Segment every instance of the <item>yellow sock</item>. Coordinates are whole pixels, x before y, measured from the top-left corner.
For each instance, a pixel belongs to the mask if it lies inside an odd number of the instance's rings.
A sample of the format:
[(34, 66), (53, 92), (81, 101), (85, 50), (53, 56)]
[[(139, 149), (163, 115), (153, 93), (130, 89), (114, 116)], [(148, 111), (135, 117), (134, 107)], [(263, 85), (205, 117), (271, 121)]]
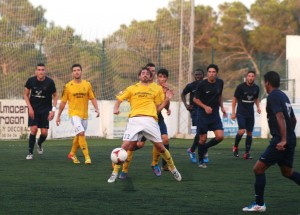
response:
[(170, 170), (171, 171), (175, 169), (175, 166), (172, 158), (170, 152), (166, 149), (164, 153), (161, 153), (162, 156), (167, 163)]
[(85, 137), (86, 136), (78, 136), (78, 138), (79, 142), (78, 140), (81, 149), (85, 157), (85, 159), (90, 159), (88, 148), (87, 143)]
[(153, 144), (152, 156), (153, 160), (152, 161), (152, 166), (154, 166), (158, 164), (158, 161), (160, 157), (160, 153), (154, 145)]
[(119, 170), (121, 166), (120, 164), (114, 164), (113, 168), (114, 166), (113, 171), (113, 173), (118, 174)]
[(77, 150), (79, 146), (78, 137), (79, 136), (75, 136), (73, 140), (73, 142), (70, 154), (75, 155), (76, 155)]
[(133, 153), (133, 151), (127, 151), (128, 156), (126, 160), (123, 165), (122, 170), (122, 172), (128, 173), (129, 167), (132, 159)]

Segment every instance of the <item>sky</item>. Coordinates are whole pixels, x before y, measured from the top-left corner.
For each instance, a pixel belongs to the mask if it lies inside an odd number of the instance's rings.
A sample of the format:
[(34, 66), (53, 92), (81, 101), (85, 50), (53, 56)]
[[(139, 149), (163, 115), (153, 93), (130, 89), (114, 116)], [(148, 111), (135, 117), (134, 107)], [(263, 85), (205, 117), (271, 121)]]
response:
[[(147, 20), (155, 20), (157, 9), (169, 6), (168, 5), (169, 0), (29, 0), (33, 6), (37, 7), (39, 5), (46, 9), (45, 17), (48, 22), (54, 22), (56, 26), (60, 26), (64, 28), (69, 26), (75, 29), (75, 33), (82, 36), (83, 39), (91, 41), (100, 40), (112, 34), (119, 29), (120, 25), (124, 24), (128, 26), (134, 20), (138, 21)], [(216, 9), (218, 5), (224, 2), (232, 2), (235, 0), (195, 0), (195, 5), (209, 5)], [(239, 0), (249, 8), (251, 4), (255, 2), (255, 0)]]

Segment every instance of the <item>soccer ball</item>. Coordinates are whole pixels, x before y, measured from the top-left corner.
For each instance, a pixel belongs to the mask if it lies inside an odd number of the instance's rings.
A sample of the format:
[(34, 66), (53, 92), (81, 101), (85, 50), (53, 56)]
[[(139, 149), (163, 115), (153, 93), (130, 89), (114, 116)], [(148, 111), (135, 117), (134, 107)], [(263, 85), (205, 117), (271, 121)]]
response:
[(125, 162), (127, 158), (128, 154), (127, 154), (126, 150), (125, 150), (122, 148), (115, 148), (111, 153), (111, 159), (113, 163), (117, 164), (121, 164)]

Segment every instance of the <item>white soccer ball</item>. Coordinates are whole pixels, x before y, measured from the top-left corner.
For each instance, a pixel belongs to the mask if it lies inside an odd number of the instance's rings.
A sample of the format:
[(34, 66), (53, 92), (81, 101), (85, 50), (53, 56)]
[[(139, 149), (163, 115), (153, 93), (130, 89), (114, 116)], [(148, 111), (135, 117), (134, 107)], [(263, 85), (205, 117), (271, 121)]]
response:
[(121, 164), (125, 162), (128, 156), (127, 151), (122, 148), (115, 148), (111, 153), (111, 159), (113, 163), (117, 164)]

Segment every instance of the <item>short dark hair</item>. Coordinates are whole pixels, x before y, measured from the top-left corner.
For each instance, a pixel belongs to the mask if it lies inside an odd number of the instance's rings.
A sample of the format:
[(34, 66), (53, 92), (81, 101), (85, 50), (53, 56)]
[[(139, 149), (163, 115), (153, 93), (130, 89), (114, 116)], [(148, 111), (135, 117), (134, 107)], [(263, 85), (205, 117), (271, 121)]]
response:
[(151, 78), (153, 75), (151, 71), (146, 67), (144, 67), (140, 69), (138, 73), (138, 76), (140, 76), (142, 71), (145, 70), (147, 70), (150, 75)]
[(151, 62), (148, 63), (148, 65), (147, 63), (145, 67), (155, 67), (155, 64)]
[(82, 66), (79, 64), (73, 64), (71, 68), (73, 70), (74, 67), (80, 67), (81, 72), (82, 70)]
[(214, 64), (210, 64), (207, 68), (207, 72), (209, 69), (210, 68), (214, 68), (218, 74), (219, 69), (218, 65)]
[(37, 66), (38, 68), (40, 66), (45, 67), (45, 64), (43, 63), (38, 63)]
[(280, 86), (280, 77), (278, 73), (274, 71), (271, 71), (267, 72), (264, 76), (264, 82), (266, 82), (270, 83), (272, 87), (277, 88), (281, 87)]
[(157, 75), (161, 74), (167, 76), (165, 77), (169, 77), (169, 73), (167, 69), (163, 68), (162, 68), (158, 70)]
[(247, 75), (251, 73), (255, 75), (256, 75), (256, 72), (253, 70), (249, 70), (247, 73)]
[(194, 74), (201, 73), (203, 74), (201, 75), (204, 75), (204, 71), (200, 68), (196, 69), (194, 72)]

